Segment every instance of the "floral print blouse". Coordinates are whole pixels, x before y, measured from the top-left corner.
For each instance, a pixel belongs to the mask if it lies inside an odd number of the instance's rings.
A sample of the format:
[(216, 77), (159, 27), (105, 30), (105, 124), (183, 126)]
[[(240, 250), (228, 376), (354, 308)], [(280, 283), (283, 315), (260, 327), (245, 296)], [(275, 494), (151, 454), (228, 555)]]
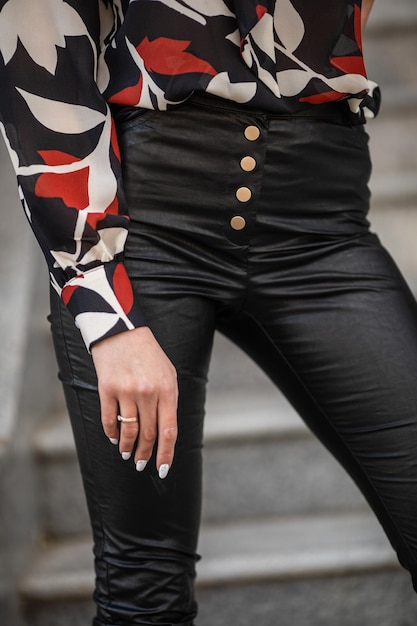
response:
[(353, 112), (358, 110), (369, 88), (361, 50), (361, 0), (92, 0), (0, 0), (0, 125), (16, 171), (20, 195), (27, 217), (48, 261), (52, 283), (71, 312), (88, 348), (102, 338), (145, 324), (123, 264), (123, 252), (129, 226), (128, 209), (125, 205), (119, 151), (109, 104), (135, 106), (165, 110), (179, 104), (196, 91), (202, 91), (271, 112), (292, 111), (308, 106), (348, 98)]

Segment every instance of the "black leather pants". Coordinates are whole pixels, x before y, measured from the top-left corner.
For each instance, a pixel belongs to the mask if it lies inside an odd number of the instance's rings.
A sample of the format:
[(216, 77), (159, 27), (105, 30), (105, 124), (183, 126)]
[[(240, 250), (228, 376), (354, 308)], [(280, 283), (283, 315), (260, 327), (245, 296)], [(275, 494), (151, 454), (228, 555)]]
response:
[(51, 318), (60, 371), (71, 417), (92, 522), (97, 577), (95, 626), (172, 625), (192, 626), (196, 613), (193, 586), (200, 513), (202, 436), (205, 390), (214, 330), (219, 329), (242, 347), (279, 386), (311, 428), (354, 478), (378, 516), (403, 565), (417, 578), (417, 306), (391, 258), (367, 226), (369, 164), (366, 134), (361, 126), (351, 126), (340, 118), (274, 117), (199, 99), (170, 112), (126, 111), (119, 116), (118, 128), (131, 221), (126, 263), (151, 328), (178, 371), (180, 391), (179, 436), (174, 463), (166, 481), (158, 478), (152, 461), (142, 473), (136, 472), (132, 461), (124, 461), (102, 432), (94, 368), (69, 315), (53, 293)]

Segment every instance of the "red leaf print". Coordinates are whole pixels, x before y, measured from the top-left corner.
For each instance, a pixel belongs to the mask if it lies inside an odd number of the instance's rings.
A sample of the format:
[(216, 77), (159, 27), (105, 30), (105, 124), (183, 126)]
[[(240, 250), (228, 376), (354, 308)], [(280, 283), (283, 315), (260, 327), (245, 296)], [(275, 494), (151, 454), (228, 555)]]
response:
[(78, 288), (78, 286), (73, 286), (69, 285), (69, 286), (64, 287), (61, 293), (61, 297), (64, 304), (67, 306), (73, 294)]
[(121, 157), (119, 147), (114, 120), (112, 120), (111, 133), (111, 145), (114, 153), (119, 162), (121, 161)]
[(37, 152), (42, 158), (45, 164), (52, 166), (68, 165), (74, 163), (78, 162), (81, 160), (74, 156), (67, 153), (55, 150), (41, 150)]
[(86, 222), (95, 230), (97, 230), (97, 223), (104, 220), (106, 217), (106, 213), (101, 212), (99, 213), (89, 213), (88, 212)]
[(119, 211), (119, 205), (117, 196), (115, 196), (115, 197), (111, 204), (105, 209), (106, 214), (117, 215)]
[(256, 6), (256, 12), (258, 20), (259, 20), (264, 16), (267, 11), (266, 7), (263, 6), (259, 4), (257, 5)]
[(117, 215), (119, 207), (117, 196), (116, 196), (110, 205), (106, 208), (104, 212), (94, 213), (88, 213), (86, 221), (95, 231), (97, 228), (97, 224), (101, 221), (105, 220), (107, 215)]
[(108, 101), (114, 104), (119, 104), (129, 106), (135, 106), (139, 101), (142, 93), (143, 83), (143, 79), (142, 75), (141, 75), (137, 84), (126, 88), (119, 92), (113, 95)]
[(217, 71), (207, 62), (185, 51), (191, 42), (189, 41), (175, 40), (163, 37), (151, 41), (146, 37), (137, 48), (138, 53), (142, 58), (148, 71), (168, 75), (176, 75), (195, 72), (216, 75)]
[(357, 5), (355, 3), (354, 12), (354, 23), (355, 39), (361, 52), (362, 52), (362, 27), (361, 8)]
[(350, 74), (354, 74), (365, 75), (365, 68), (363, 58), (362, 56), (347, 56), (343, 57), (336, 57), (331, 60), (331, 64), (341, 70), (345, 73)]
[(133, 306), (134, 299), (132, 287), (124, 266), (123, 264), (119, 263), (116, 267), (113, 276), (113, 287), (115, 294), (125, 313), (128, 314)]
[(49, 198), (61, 198), (67, 207), (75, 208), (81, 210), (87, 207), (89, 203), (88, 188), (89, 166), (79, 171), (59, 174), (55, 173), (45, 173), (40, 175), (35, 186), (35, 193), (38, 197)]

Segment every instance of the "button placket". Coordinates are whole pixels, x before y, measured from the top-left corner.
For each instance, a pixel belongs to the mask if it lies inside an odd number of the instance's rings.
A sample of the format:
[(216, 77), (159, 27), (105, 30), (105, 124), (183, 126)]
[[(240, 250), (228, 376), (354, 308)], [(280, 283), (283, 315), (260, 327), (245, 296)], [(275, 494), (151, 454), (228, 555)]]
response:
[[(239, 203), (246, 204), (252, 199), (252, 191), (249, 187), (242, 185), (236, 189), (235, 195)], [(257, 163), (254, 157), (247, 154), (240, 159), (240, 168), (243, 172), (250, 173), (256, 169)], [(253, 125), (248, 125), (243, 132), (245, 139), (249, 142), (255, 142), (260, 138), (261, 132), (257, 126)], [(234, 215), (230, 221), (230, 225), (233, 230), (240, 231), (247, 227), (247, 221), (243, 215)]]

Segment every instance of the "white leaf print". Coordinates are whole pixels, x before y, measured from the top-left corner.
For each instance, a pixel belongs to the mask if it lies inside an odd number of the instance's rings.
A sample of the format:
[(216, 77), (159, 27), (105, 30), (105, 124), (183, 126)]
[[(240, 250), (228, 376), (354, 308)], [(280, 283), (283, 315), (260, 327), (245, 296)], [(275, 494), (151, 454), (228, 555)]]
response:
[[(81, 244), (77, 240), (76, 250), (72, 253), (67, 251), (57, 250), (49, 251), (55, 260), (55, 267), (60, 267), (65, 270), (69, 267), (73, 267), (78, 264), (80, 266), (85, 266), (92, 262), (99, 260), (104, 263), (113, 260), (115, 255), (123, 251), (128, 231), (124, 228), (111, 228), (99, 230), (100, 238), (97, 244), (89, 249), (84, 256), (80, 257)], [(83, 227), (79, 230), (83, 230), (85, 223), (85, 219), (82, 219)], [(83, 218), (88, 216), (85, 209)]]
[(56, 293), (60, 296), (62, 292), (62, 289), (58, 283), (54, 275), (50, 272), (49, 275), (50, 282), (51, 286), (55, 289)]
[(360, 111), (360, 105), (362, 101), (362, 99), (354, 98), (350, 98), (348, 101), (349, 106), (351, 111), (354, 113), (359, 113)]
[(302, 70), (292, 69), (290, 70), (285, 70), (277, 73), (277, 80), (282, 96), (291, 97), (299, 94), (306, 86), (311, 79), (315, 76), (314, 72), (310, 72)]
[(185, 4), (191, 7), (202, 14), (208, 16), (216, 16), (220, 15), (224, 16), (233, 17), (234, 15), (228, 8), (225, 3), (221, 0), (183, 0), (184, 4)]
[(5, 64), (9, 62), (16, 52), (18, 41), (20, 41), (34, 62), (48, 70), (51, 74), (55, 74), (57, 63), (57, 47), (66, 48), (65, 36), (73, 36), (86, 35), (90, 40), (95, 58), (96, 52), (94, 44), (85, 26), (78, 13), (63, 0), (9, 0), (0, 11), (0, 48)]
[(47, 128), (55, 132), (70, 134), (80, 134), (95, 127), (106, 120), (105, 115), (87, 107), (80, 105), (76, 105), (49, 99), (30, 93), (17, 87), (17, 90), (25, 100), (34, 117)]
[(268, 87), (277, 98), (281, 98), (280, 90), (275, 76), (272, 76), (269, 71), (264, 69), (259, 60), (252, 46), (251, 40), (250, 39), (245, 42), (243, 50), (242, 57), (245, 62), (250, 69), (254, 65), (256, 65), (258, 76), (261, 81)]
[(80, 265), (86, 265), (99, 259), (104, 262), (113, 260), (116, 254), (123, 252), (128, 232), (126, 228), (106, 228), (98, 231), (100, 238), (98, 243), (90, 248), (82, 258), (78, 261)]
[(357, 74), (348, 74), (332, 78), (322, 78), (324, 82), (334, 90), (343, 93), (359, 93), (364, 90), (368, 88), (368, 80), (364, 76)]
[[(349, 106), (352, 112), (357, 113), (360, 111), (360, 106), (363, 100), (363, 99), (351, 98), (348, 100)], [(378, 84), (371, 80), (367, 80), (367, 85), (368, 95), (373, 96), (376, 88), (378, 88)], [(366, 119), (372, 120), (371, 119), (375, 118), (375, 113), (366, 106), (364, 106), (363, 109)]]
[(108, 111), (107, 119), (96, 148), (86, 159), (89, 169), (89, 181), (88, 185), (89, 201), (89, 206), (88, 208), (90, 212), (101, 212), (104, 207), (108, 207), (113, 200), (117, 192), (117, 182), (109, 158), (109, 146), (111, 142), (111, 115)]
[(240, 33), (238, 29), (237, 29), (225, 37), (227, 38), (226, 39), (230, 41), (237, 46), (240, 47), (240, 43), (241, 39)]
[[(159, 2), (188, 17), (201, 24), (206, 25), (206, 19), (201, 15), (210, 16), (222, 15), (232, 17), (233, 13), (230, 11), (222, 0), (193, 0), (189, 2), (185, 0), (183, 5), (176, 0), (150, 0)], [(184, 7), (185, 4), (192, 8)]]
[(110, 72), (106, 62), (104, 54), (101, 54), (98, 61), (98, 66), (96, 83), (99, 91), (102, 95), (108, 86), (110, 81)]
[(300, 44), (305, 34), (305, 29), (303, 21), (300, 15), (289, 0), (276, 0), (276, 4), (274, 14), (274, 23), (276, 32), (284, 47), (290, 52), (294, 52)]
[(92, 342), (98, 338), (102, 337), (114, 327), (119, 320), (119, 316), (115, 313), (95, 312), (85, 312), (78, 314), (75, 318), (75, 320), (80, 329), (83, 339), (88, 347)]
[(65, 270), (66, 268), (75, 266), (78, 260), (80, 245), (77, 241), (76, 249), (74, 253), (67, 252), (61, 251), (50, 250), (51, 255), (55, 260), (54, 267), (57, 268), (59, 267)]
[(227, 73), (220, 73), (213, 78), (209, 83), (206, 91), (210, 94), (228, 98), (237, 103), (245, 103), (250, 101), (255, 95), (257, 86), (255, 82), (251, 82), (231, 83)]
[(99, 12), (100, 34), (100, 48), (103, 50), (105, 46), (105, 43), (108, 37), (114, 33), (116, 25), (115, 22), (115, 16), (113, 4), (114, 3), (106, 5), (102, 0), (99, 4)]
[[(115, 12), (121, 21), (123, 21), (124, 17), (124, 11), (122, 3), (122, 0), (112, 0), (112, 6)], [(104, 1), (106, 0), (101, 0), (101, 4)]]
[(265, 14), (261, 20), (257, 22), (255, 26), (251, 29), (250, 34), (255, 42), (270, 58), (275, 63), (275, 51), (273, 31), (274, 24), (272, 15)]
[[(117, 27), (117, 20), (122, 18), (122, 8), (117, 1), (117, 7), (116, 4), (116, 0), (113, 0), (111, 4), (105, 4), (104, 0), (99, 1), (100, 42), (100, 54), (98, 60), (98, 65), (96, 81), (99, 90), (101, 94), (105, 91), (109, 84), (110, 80), (110, 72), (105, 60), (105, 54), (108, 45), (114, 45), (114, 37)], [(110, 37), (111, 39), (111, 44), (107, 44)]]
[(245, 41), (242, 52), (242, 57), (249, 68), (256, 64), (258, 77), (272, 92), (278, 98), (282, 97), (275, 77), (261, 64), (253, 47), (253, 42), (270, 58), (273, 63), (275, 62), (275, 50), (273, 28), (273, 17), (266, 13), (256, 24), (250, 32)]

